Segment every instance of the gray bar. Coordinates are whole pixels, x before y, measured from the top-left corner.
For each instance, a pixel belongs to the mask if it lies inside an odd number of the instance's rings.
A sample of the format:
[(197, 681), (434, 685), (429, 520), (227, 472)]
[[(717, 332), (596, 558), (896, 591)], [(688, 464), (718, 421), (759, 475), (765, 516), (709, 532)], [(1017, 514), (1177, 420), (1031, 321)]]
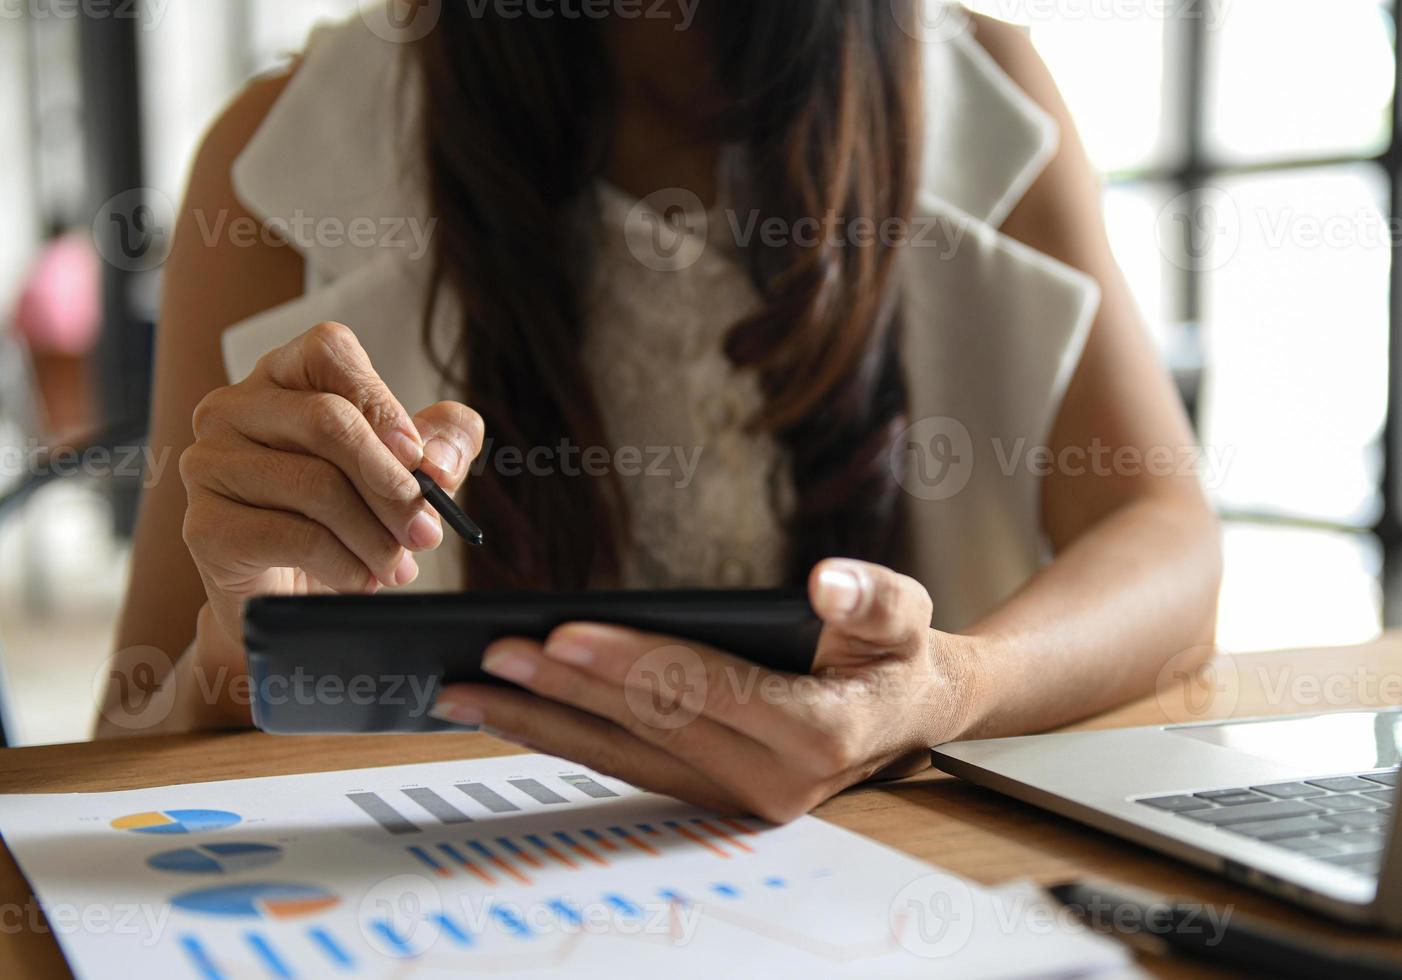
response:
[(562, 780), (569, 785), (595, 799), (615, 798), (619, 795), (589, 776), (582, 774), (569, 774), (560, 776)]
[(520, 811), (519, 807), (504, 798), (489, 787), (480, 783), (458, 784), (456, 788), (493, 813), (502, 813)]
[(549, 789), (534, 779), (525, 778), (508, 780), (509, 783), (528, 795), (538, 802), (545, 804), (554, 804), (567, 803), (566, 798)]
[(443, 824), (450, 825), (471, 822), (471, 818), (459, 810), (433, 790), (421, 787), (404, 790), (405, 795), (421, 806)]
[(389, 833), (397, 835), (416, 833), (420, 832), (420, 828), (405, 818), (374, 792), (348, 794), (347, 798), (380, 824)]

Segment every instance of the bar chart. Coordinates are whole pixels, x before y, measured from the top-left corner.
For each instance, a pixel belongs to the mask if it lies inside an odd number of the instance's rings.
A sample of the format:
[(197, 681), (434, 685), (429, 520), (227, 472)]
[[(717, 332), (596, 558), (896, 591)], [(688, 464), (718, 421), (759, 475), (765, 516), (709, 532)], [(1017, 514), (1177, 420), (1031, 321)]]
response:
[[(420, 834), (425, 828), (417, 811), (421, 811), (431, 824), (452, 825), (470, 823), (485, 816), (519, 813), (528, 805), (559, 806), (582, 800), (605, 800), (619, 798), (620, 793), (586, 773), (563, 773), (546, 780), (530, 777), (509, 778), (498, 787), (478, 782), (457, 783), (453, 788), (459, 794), (453, 802), (436, 789), (424, 786), (403, 788), (393, 795), (362, 791), (347, 794), (347, 799), (392, 835)], [(399, 797), (415, 805), (415, 812), (407, 813)], [(476, 819), (464, 809), (480, 811)]]
[[(127, 931), (76, 930), (57, 935), (82, 980), (112, 980), (138, 975), (156, 980), (288, 980), (306, 977), (458, 978), (468, 976), (528, 977), (713, 976), (744, 962), (750, 975), (929, 976), (930, 964), (902, 947), (907, 919), (891, 919), (892, 899), (931, 869), (921, 863), (809, 817), (781, 828), (706, 812), (544, 756), (519, 757), (198, 784), (114, 793), (48, 797), (32, 806), (11, 803), (2, 829), (44, 902), (84, 907), (118, 904), (151, 910), (141, 926)], [(979, 970), (958, 959), (943, 963), (944, 975), (979, 976)], [(1018, 937), (999, 935), (1000, 952)]]

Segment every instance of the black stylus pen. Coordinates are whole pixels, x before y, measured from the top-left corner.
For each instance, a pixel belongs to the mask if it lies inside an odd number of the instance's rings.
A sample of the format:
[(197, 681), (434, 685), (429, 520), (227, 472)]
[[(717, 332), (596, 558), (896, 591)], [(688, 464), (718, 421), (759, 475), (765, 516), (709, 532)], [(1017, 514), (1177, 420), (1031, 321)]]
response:
[(1181, 955), (1240, 970), (1252, 976), (1300, 980), (1345, 976), (1359, 980), (1399, 980), (1402, 976), (1402, 966), (1375, 957), (1334, 950), (1232, 913), (1230, 906), (1220, 909), (1139, 893), (1101, 882), (1070, 882), (1047, 889), (1059, 902), (1081, 915), (1097, 931), (1159, 940)]
[(482, 530), (437, 483), (419, 469), (413, 473), (421, 488), (424, 497), (433, 508), (456, 533), (471, 545), (480, 546), (484, 544), (484, 534)]

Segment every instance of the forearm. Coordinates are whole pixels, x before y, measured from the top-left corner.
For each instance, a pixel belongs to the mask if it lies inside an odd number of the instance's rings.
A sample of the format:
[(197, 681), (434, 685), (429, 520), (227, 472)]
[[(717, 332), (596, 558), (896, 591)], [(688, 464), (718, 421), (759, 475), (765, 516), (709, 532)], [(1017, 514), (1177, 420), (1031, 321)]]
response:
[(1065, 550), (1016, 595), (966, 633), (974, 639), (980, 682), (975, 722), (967, 737), (997, 737), (1045, 730), (1083, 718), (1152, 692), (1164, 664), (1186, 649), (1209, 646), (1214, 642), (1221, 558), (1217, 523), (1204, 504), (1191, 498), (1165, 495), (1136, 501), (1108, 516)]

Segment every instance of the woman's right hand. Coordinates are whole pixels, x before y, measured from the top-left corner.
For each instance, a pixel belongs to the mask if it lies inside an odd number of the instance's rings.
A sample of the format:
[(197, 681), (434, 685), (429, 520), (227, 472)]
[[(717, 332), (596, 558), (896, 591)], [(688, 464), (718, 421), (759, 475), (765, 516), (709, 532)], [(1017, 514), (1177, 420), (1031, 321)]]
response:
[(334, 593), (364, 594), (412, 583), (420, 573), (413, 553), (437, 549), (444, 537), (441, 521), (424, 500), (411, 471), (421, 468), (451, 494), (458, 491), (483, 444), (484, 422), (471, 408), (450, 401), (434, 405), (411, 418), (382, 381), (351, 329), (326, 322), (263, 357), (246, 381), (211, 392), (196, 408), (193, 419), (195, 441), (179, 460), (188, 499), (183, 536), (202, 577), (209, 602), (201, 614), (195, 656), (203, 666), (243, 671), (242, 604), (251, 596)]

